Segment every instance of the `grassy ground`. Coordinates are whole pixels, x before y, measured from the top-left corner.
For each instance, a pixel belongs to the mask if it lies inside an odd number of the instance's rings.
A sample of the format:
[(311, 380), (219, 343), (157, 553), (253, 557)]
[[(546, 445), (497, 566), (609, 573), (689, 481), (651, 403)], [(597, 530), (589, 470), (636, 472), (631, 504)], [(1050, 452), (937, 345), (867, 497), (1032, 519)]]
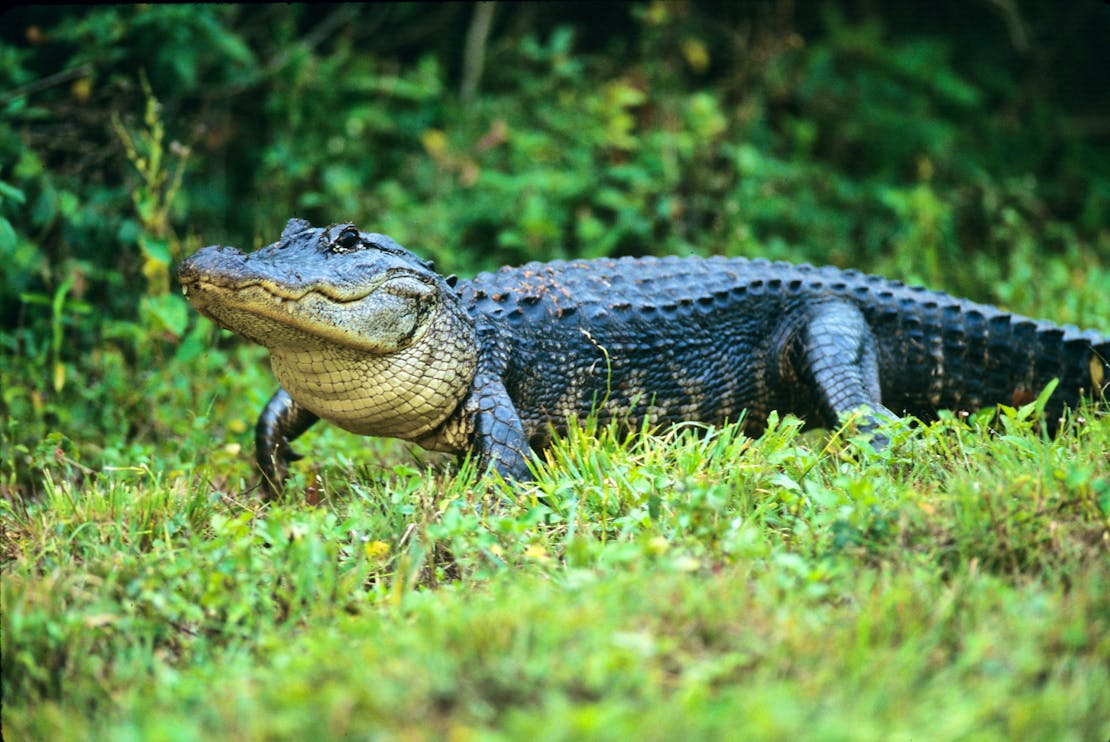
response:
[(628, 739), (728, 738), (835, 739), (1106, 739), (1110, 734), (1110, 518), (1110, 419), (1093, 420), (1046, 442), (1016, 413), (1002, 416), (995, 434), (948, 419), (920, 431), (896, 426), (891, 448), (876, 454), (843, 435), (803, 434), (789, 418), (755, 441), (732, 430), (678, 430), (621, 441), (609, 431), (577, 431), (553, 450), (536, 486), (509, 490), (435, 463), (415, 466), (402, 448), (375, 451), (370, 465), (356, 459), (364, 442), (332, 430), (314, 434), (305, 446), (319, 462), (299, 465), (296, 493), (267, 508), (242, 494), (245, 465), (199, 462), (184, 471), (119, 472), (82, 489), (48, 479), (41, 502), (3, 502), (4, 739), (271, 739), (275, 738)]

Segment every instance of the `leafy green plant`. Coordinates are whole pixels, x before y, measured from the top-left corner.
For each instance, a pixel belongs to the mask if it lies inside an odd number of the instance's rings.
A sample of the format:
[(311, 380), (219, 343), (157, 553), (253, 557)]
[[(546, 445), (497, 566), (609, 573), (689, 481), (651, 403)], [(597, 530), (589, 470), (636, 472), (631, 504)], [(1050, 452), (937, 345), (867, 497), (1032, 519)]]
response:
[[(171, 263), (183, 259), (181, 246), (173, 234), (169, 218), (171, 208), (180, 189), (189, 153), (188, 149), (176, 143), (167, 146), (165, 139), (165, 128), (159, 114), (159, 103), (152, 93), (148, 82), (144, 76), (141, 81), (146, 103), (144, 119), (145, 130), (134, 136), (124, 128), (118, 115), (113, 116), (112, 124), (124, 148), (127, 158), (141, 177), (141, 185), (132, 192), (135, 210), (142, 228), (138, 241), (145, 260), (142, 271), (148, 282), (147, 293), (153, 296), (165, 295), (169, 288), (169, 270)], [(179, 160), (172, 172), (164, 162), (169, 148)]]

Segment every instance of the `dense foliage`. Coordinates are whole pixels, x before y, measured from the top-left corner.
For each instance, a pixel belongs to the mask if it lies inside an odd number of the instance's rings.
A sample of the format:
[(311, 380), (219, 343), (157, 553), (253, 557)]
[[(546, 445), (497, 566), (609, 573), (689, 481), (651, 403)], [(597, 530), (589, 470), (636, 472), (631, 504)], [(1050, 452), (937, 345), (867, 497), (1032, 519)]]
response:
[[(732, 731), (739, 716), (754, 735), (884, 738), (930, 728), (939, 736), (1107, 738), (1110, 695), (1107, 685), (1110, 485), (1107, 420), (1093, 420), (1054, 443), (1040, 439), (1028, 420), (1036, 408), (1003, 412), (998, 435), (951, 419), (862, 461), (839, 438), (799, 437), (789, 419), (755, 443), (733, 431), (620, 441), (574, 435), (553, 452), (545, 478), (506, 513), (474, 513), (491, 488), (405, 447), (313, 430), (293, 490), (308, 496), (263, 509), (249, 498), (248, 431), (274, 384), (261, 351), (241, 344), (189, 311), (172, 278), (178, 260), (206, 243), (253, 247), (272, 241), (291, 215), (383, 231), (448, 271), (466, 274), (505, 263), (583, 255), (728, 253), (853, 266), (1080, 326), (1110, 329), (1110, 6), (1086, 2), (737, 3), (656, 1), (619, 4), (118, 5), (18, 7), (0, 25), (0, 561), (2, 571), (4, 736), (186, 736), (306, 737), (322, 714), (335, 737), (375, 724), (398, 735), (486, 733), (518, 736), (678, 736), (675, 709), (703, 736)], [(835, 710), (857, 700), (870, 726)]]

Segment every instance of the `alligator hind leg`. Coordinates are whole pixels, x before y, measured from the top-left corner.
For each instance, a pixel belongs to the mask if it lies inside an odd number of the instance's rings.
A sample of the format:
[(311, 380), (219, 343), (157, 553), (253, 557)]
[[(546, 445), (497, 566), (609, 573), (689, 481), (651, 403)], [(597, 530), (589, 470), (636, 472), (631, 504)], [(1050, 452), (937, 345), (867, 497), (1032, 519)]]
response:
[[(828, 301), (814, 306), (799, 337), (800, 376), (811, 382), (818, 414), (829, 427), (839, 426), (849, 414), (864, 410), (865, 417), (860, 426), (861, 430), (868, 432), (895, 415), (882, 404), (875, 337), (860, 311), (854, 304), (838, 301)], [(876, 446), (883, 446), (887, 440), (877, 435), (873, 440)]]
[(288, 464), (302, 457), (291, 448), (291, 442), (318, 420), (317, 416), (294, 401), (285, 390), (279, 388), (261, 412), (255, 427), (256, 462), (261, 474), (265, 500), (273, 499), (281, 490), (288, 471)]

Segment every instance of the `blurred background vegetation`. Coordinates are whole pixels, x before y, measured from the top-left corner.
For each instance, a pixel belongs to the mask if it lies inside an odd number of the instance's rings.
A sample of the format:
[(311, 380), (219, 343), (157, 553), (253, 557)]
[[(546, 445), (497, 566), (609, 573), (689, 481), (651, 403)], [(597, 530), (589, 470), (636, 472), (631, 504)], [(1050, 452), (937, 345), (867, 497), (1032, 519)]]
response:
[(189, 311), (172, 278), (176, 262), (205, 243), (255, 247), (273, 241), (291, 215), (322, 224), (348, 220), (395, 238), (448, 271), (463, 273), (534, 259), (629, 254), (704, 253), (763, 256), (862, 268), (1066, 322), (1110, 330), (1110, 84), (1110, 8), (1105, 3), (1001, 0), (889, 3), (689, 2), (482, 4), (26, 6), (7, 11), (0, 26), (0, 383), (0, 486), (8, 494), (36, 491), (40, 474), (78, 479), (99, 473), (181, 467), (199, 456), (236, 458), (221, 442), (249, 439), (250, 416), (273, 391), (260, 349), (243, 347)]

